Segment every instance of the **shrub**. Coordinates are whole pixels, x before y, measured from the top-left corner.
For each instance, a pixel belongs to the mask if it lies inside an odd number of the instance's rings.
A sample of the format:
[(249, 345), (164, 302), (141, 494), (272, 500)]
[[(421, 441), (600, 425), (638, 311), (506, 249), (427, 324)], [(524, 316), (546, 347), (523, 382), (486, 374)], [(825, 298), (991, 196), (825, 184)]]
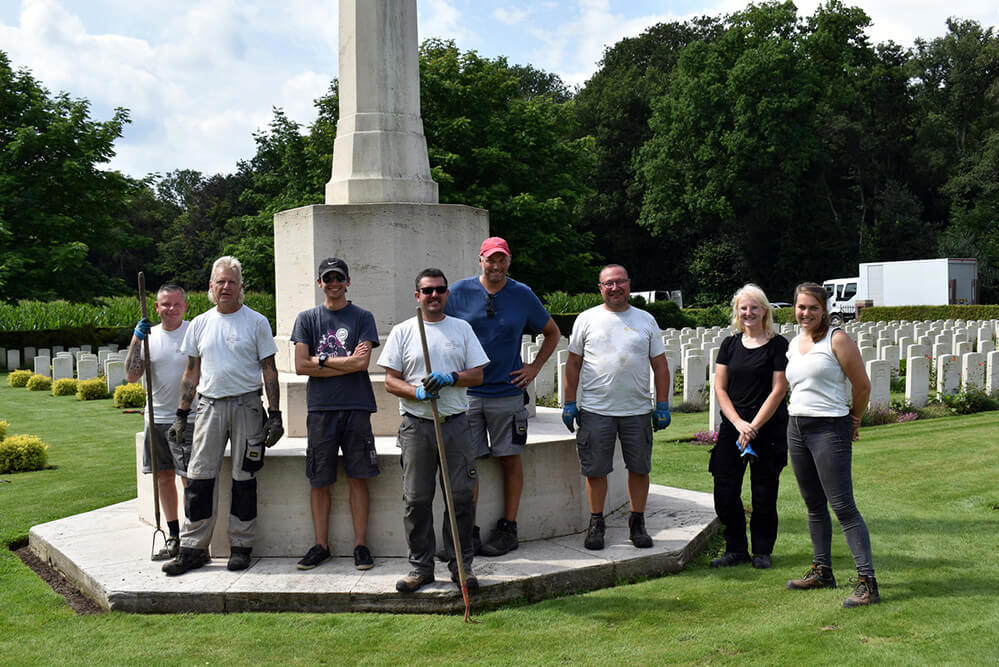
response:
[(895, 423), (895, 416), (890, 408), (886, 406), (880, 405), (872, 409), (868, 409), (864, 414), (861, 420), (861, 426), (868, 427)]
[(991, 397), (979, 388), (969, 387), (953, 395), (942, 395), (941, 400), (953, 414), (963, 415), (999, 409), (999, 400)]
[(72, 395), (77, 392), (77, 380), (70, 378), (63, 378), (53, 382), (52, 389), (52, 396), (63, 396)]
[(704, 400), (696, 400), (682, 402), (679, 404), (671, 408), (671, 412), (682, 413), (693, 413), (705, 411), (706, 408)]
[(50, 391), (52, 382), (51, 378), (47, 376), (39, 374), (33, 374), (28, 380), (26, 387), (28, 391)]
[(26, 471), (41, 470), (46, 466), (48, 445), (44, 443), (35, 435), (11, 435), (0, 442), (0, 474)]
[(944, 417), (949, 417), (951, 414), (948, 408), (941, 402), (933, 402), (922, 408), (916, 408), (914, 409), (920, 420), (934, 419)]
[(0, 420), (0, 442), (5, 438), (7, 430), (9, 426), (9, 422), (5, 420)]
[(101, 378), (95, 378), (78, 382), (76, 395), (78, 400), (94, 400), (105, 399), (109, 397), (106, 386), (105, 380)]
[(911, 322), (926, 320), (941, 320), (952, 319), (975, 320), (986, 320), (999, 318), (999, 305), (991, 304), (989, 305), (976, 305), (900, 306), (892, 307), (882, 306), (863, 308), (860, 313), (860, 321), (869, 322), (900, 320), (907, 320)]
[(10, 373), (8, 377), (8, 383), (10, 387), (17, 388), (25, 387), (33, 374), (33, 372), (29, 370), (15, 370)]
[(139, 383), (132, 383), (117, 386), (113, 396), (115, 408), (139, 408), (144, 406), (146, 397), (146, 392), (144, 387)]
[(694, 435), (695, 442), (699, 444), (710, 445), (717, 443), (718, 433), (718, 429), (711, 431), (705, 430), (699, 431)]

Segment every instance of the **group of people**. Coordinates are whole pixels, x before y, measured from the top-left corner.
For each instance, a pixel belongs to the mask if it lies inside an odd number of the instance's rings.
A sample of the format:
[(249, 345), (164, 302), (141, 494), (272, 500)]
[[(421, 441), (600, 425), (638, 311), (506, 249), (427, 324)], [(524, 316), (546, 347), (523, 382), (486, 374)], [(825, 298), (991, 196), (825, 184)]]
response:
[[(518, 548), (517, 516), (524, 482), (522, 455), (527, 439), (527, 388), (554, 351), (562, 332), (533, 291), (508, 275), (513, 256), (505, 239), (491, 236), (479, 248), (480, 273), (451, 285), (441, 270), (429, 267), (416, 275), (414, 296), (421, 315), (394, 325), (376, 363), (384, 369), (386, 390), (399, 398), (402, 419), (397, 436), (403, 474), (404, 525), (412, 571), (395, 584), (399, 592), (413, 592), (434, 581), (434, 557), (447, 562), (452, 582), (460, 581), (448, 515), (443, 516), (443, 545), (436, 545), (432, 507), (438, 475), (447, 475), (467, 588), (479, 588), (472, 567), (475, 555), (499, 556)], [(830, 504), (845, 531), (860, 580), (846, 607), (878, 602), (868, 532), (852, 496), (851, 451), (870, 388), (857, 347), (841, 330), (830, 327), (823, 287), (807, 282), (795, 290), (795, 312), (802, 333), (789, 343), (775, 334), (771, 306), (758, 286), (746, 285), (732, 299), (734, 334), (720, 348), (714, 378), (723, 421), (708, 465), (715, 482), (715, 507), (724, 529), (726, 551), (710, 565), (770, 567), (778, 526), (776, 503), (780, 473), (789, 454), (808, 512), (814, 563), (803, 578), (787, 582), (791, 589), (832, 588)], [(205, 565), (218, 508), (216, 483), (227, 441), (231, 445), (230, 571), (249, 568), (257, 512), (256, 474), (263, 465), (264, 451), (283, 436), (274, 342), (266, 318), (243, 304), (242, 269), (235, 257), (221, 257), (213, 264), (208, 293), (215, 307), (186, 323), (187, 300), (182, 287), (169, 283), (158, 289), (155, 308), (162, 322), (154, 327), (144, 317), (136, 326), (126, 360), (128, 381), (137, 381), (146, 371), (143, 343), (148, 338), (154, 404), (148, 408), (143, 470), (150, 473), (155, 456), (160, 500), (170, 535), (157, 555), (167, 575), (178, 575)], [(669, 426), (670, 374), (658, 325), (651, 315), (630, 305), (630, 279), (625, 268), (612, 263), (601, 270), (598, 285), (603, 303), (578, 315), (569, 340), (562, 419), (575, 439), (591, 515), (584, 541), (587, 550), (605, 547), (604, 503), (617, 439), (627, 468), (630, 540), (637, 549), (654, 545), (644, 524), (654, 431)], [(325, 259), (316, 272), (324, 303), (298, 314), (291, 334), (296, 372), (307, 377), (307, 469), (315, 543), (297, 565), (308, 570), (329, 559), (330, 492), (341, 458), (348, 481), (356, 567), (364, 571), (375, 564), (367, 544), (368, 480), (380, 472), (369, 415), (377, 409), (368, 369), (378, 337), (373, 316), (347, 299), (351, 276), (345, 260)], [(484, 541), (475, 520), (478, 487), (476, 459), (496, 456), (503, 474), (503, 515)], [(752, 475), (751, 548), (747, 538), (740, 489), (747, 465)], [(544, 334), (544, 341), (533, 361), (524, 364), (520, 352), (524, 330)], [(185, 517), (180, 525), (174, 473), (183, 481)], [(436, 432), (439, 428), (448, 467), (441, 471)]]
[[(843, 330), (831, 326), (824, 287), (815, 283), (803, 283), (794, 290), (794, 312), (801, 332), (789, 342), (776, 333), (770, 304), (761, 288), (747, 283), (732, 298), (732, 325), (738, 331), (721, 342), (715, 369), (715, 389), (722, 416), (717, 442), (710, 455), (709, 468), (714, 480), (714, 501), (726, 544), (724, 553), (710, 563), (711, 567), (727, 567), (752, 562), (753, 568), (769, 569), (778, 529), (777, 501), (780, 474), (789, 457), (806, 507), (814, 561), (803, 577), (786, 582), (790, 590), (805, 590), (837, 587), (832, 570), (830, 505), (839, 520), (858, 572), (855, 590), (842, 604), (849, 608), (880, 602), (868, 529), (854, 501), (852, 479), (852, 442), (859, 438), (859, 426), (869, 400), (870, 384), (858, 347)], [(749, 528), (751, 543), (747, 540), (745, 513), (740, 495), (746, 467), (750, 469), (752, 510)]]

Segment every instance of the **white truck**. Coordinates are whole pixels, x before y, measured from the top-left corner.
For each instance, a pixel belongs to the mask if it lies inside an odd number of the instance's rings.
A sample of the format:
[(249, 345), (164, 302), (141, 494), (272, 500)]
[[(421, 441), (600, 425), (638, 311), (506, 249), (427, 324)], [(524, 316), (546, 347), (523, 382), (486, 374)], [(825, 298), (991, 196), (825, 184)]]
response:
[(681, 308), (683, 308), (682, 294), (680, 290), (667, 291), (665, 290), (654, 290), (650, 291), (631, 291), (630, 296), (641, 296), (645, 299), (646, 303), (652, 303), (658, 301), (672, 300)]
[(934, 259), (860, 263), (858, 277), (825, 280), (823, 284), (829, 296), (827, 306), (834, 324), (855, 318), (857, 300), (865, 301), (874, 306), (973, 304), (978, 302), (978, 281), (977, 260), (972, 258), (940, 258)]

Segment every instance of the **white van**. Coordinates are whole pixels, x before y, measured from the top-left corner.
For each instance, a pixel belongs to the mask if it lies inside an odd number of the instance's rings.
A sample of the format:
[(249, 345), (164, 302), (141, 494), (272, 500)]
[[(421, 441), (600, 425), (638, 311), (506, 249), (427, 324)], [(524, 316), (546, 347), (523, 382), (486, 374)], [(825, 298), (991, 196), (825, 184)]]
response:
[(856, 317), (856, 298), (858, 293), (859, 277), (832, 279), (822, 282), (828, 296), (827, 307), (832, 324), (839, 325)]

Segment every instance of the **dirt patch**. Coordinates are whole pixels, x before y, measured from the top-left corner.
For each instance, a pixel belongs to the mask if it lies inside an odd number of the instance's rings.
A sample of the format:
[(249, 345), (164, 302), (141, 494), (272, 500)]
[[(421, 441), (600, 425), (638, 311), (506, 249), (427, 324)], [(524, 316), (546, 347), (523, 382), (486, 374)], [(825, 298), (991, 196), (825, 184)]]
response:
[(61, 595), (76, 613), (82, 615), (102, 614), (105, 610), (85, 595), (68, 581), (56, 570), (35, 555), (28, 546), (23, 546), (13, 551), (21, 561), (34, 572), (56, 592)]

